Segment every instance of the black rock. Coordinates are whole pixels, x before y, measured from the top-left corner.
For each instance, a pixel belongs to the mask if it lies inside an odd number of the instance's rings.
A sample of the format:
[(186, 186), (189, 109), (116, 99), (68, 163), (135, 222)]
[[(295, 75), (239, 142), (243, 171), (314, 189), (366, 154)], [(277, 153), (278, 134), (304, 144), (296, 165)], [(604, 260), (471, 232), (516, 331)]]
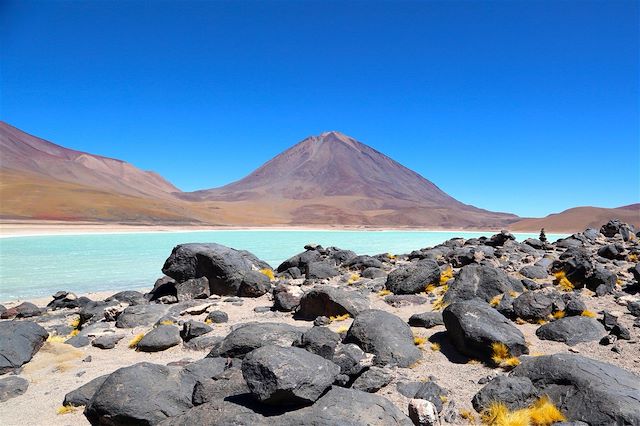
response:
[(322, 286), (313, 289), (304, 294), (300, 300), (299, 308), (296, 312), (296, 316), (303, 319), (312, 320), (319, 316), (337, 316), (347, 314), (354, 316), (369, 308), (370, 304), (367, 298), (357, 291), (350, 291), (339, 288), (328, 286)]
[(109, 375), (107, 374), (95, 378), (76, 389), (66, 394), (63, 402), (63, 406), (86, 406), (92, 398), (95, 393), (98, 389), (102, 385)]
[(330, 360), (332, 359), (337, 345), (340, 340), (340, 336), (326, 327), (322, 327), (314, 326), (303, 334), (294, 344), (296, 346), (305, 349), (310, 352)]
[(116, 327), (121, 328), (133, 328), (143, 326), (149, 326), (155, 323), (168, 313), (168, 308), (161, 304), (150, 304), (146, 305), (136, 305), (127, 307), (118, 317), (116, 321)]
[(212, 311), (207, 315), (206, 320), (212, 321), (211, 322), (211, 323), (216, 324), (224, 323), (228, 322), (228, 314), (224, 312), (219, 310), (214, 310), (216, 311)]
[(555, 299), (546, 293), (529, 291), (522, 294), (515, 299), (513, 303), (513, 311), (514, 315), (526, 320), (533, 320), (546, 319), (552, 312)]
[(29, 362), (42, 346), (49, 335), (45, 329), (36, 323), (29, 321), (0, 321), (0, 374), (4, 374)]
[(387, 276), (387, 275), (382, 269), (373, 267), (369, 267), (364, 270), (361, 275), (364, 278), (372, 279), (379, 278), (383, 278)]
[(393, 271), (388, 275), (385, 287), (392, 292), (396, 294), (413, 294), (425, 291), (425, 287), (430, 284), (439, 282), (441, 271), (436, 261), (429, 259), (422, 259), (419, 264), (403, 266)]
[(423, 312), (425, 313), (413, 314), (409, 319), (408, 324), (413, 327), (418, 327), (431, 328), (440, 325), (444, 325), (443, 317), (441, 312)]
[(269, 277), (260, 272), (254, 271), (247, 271), (244, 275), (243, 280), (238, 289), (238, 295), (242, 297), (251, 297), (253, 298), (262, 296), (271, 290), (271, 285)]
[(447, 395), (447, 391), (442, 388), (436, 383), (433, 381), (428, 381), (424, 382), (400, 382), (397, 386), (398, 392), (408, 398), (414, 399), (414, 398), (427, 400), (434, 404), (438, 412), (442, 411), (443, 405), (442, 399)]
[(336, 349), (334, 354), (333, 361), (335, 363), (341, 368), (341, 374), (349, 376), (355, 376), (360, 374), (364, 370), (367, 360), (367, 356), (363, 350), (358, 346), (354, 344), (339, 344)]
[(208, 279), (204, 276), (199, 278), (192, 278), (185, 281), (175, 284), (176, 292), (176, 296), (179, 301), (198, 299), (207, 299), (210, 295), (210, 288)]
[(294, 310), (299, 306), (302, 293), (299, 287), (295, 287), (282, 284), (278, 284), (273, 291), (274, 309), (283, 312), (290, 312)]
[(222, 341), (224, 337), (210, 334), (206, 334), (199, 337), (196, 337), (188, 341), (184, 342), (184, 347), (187, 349), (200, 351), (205, 350), (209, 350)]
[(194, 388), (193, 397), (192, 401), (194, 405), (201, 405), (213, 401), (248, 394), (250, 391), (240, 369), (236, 368), (232, 368), (225, 371), (214, 379), (199, 381)]
[(511, 376), (528, 377), (541, 394), (546, 394), (560, 409), (568, 419), (584, 421), (590, 424), (618, 424), (631, 425), (640, 424), (640, 410), (638, 410), (640, 398), (640, 377), (617, 366), (573, 354), (555, 354), (527, 358), (511, 372)]
[(118, 302), (126, 303), (130, 305), (136, 305), (149, 303), (143, 294), (137, 291), (128, 290), (116, 293), (104, 300), (107, 302), (115, 301)]
[(534, 279), (546, 279), (549, 275), (548, 271), (544, 268), (540, 266), (531, 265), (527, 265), (520, 269), (520, 274), (527, 278)]
[(154, 352), (163, 351), (169, 348), (177, 345), (181, 343), (180, 332), (178, 328), (172, 325), (160, 325), (149, 332), (137, 343), (137, 349), (143, 352)]
[(499, 313), (489, 305), (479, 300), (471, 300), (454, 303), (445, 308), (443, 312), (443, 320), (450, 339), (456, 348), (462, 353), (468, 356), (484, 360), (490, 360), (492, 356), (492, 344), (498, 342), (506, 345), (511, 356), (518, 356), (529, 353), (522, 332), (517, 328), (505, 317)]
[(374, 393), (390, 383), (393, 378), (392, 372), (387, 368), (372, 366), (360, 375), (354, 382), (351, 387), (354, 389), (365, 392)]
[(113, 349), (118, 342), (124, 338), (124, 335), (110, 334), (107, 334), (100, 336), (95, 339), (91, 342), (92, 346), (97, 347), (101, 349)]
[(355, 343), (365, 351), (375, 355), (375, 363), (379, 365), (390, 364), (395, 364), (401, 367), (409, 367), (422, 357), (421, 351), (414, 345), (412, 329), (397, 316), (381, 310), (367, 310), (360, 313), (355, 319), (348, 331), (344, 343)]
[(543, 325), (536, 330), (536, 335), (543, 340), (549, 340), (563, 342), (571, 346), (581, 342), (596, 341), (600, 340), (606, 333), (604, 327), (595, 319), (583, 316), (574, 316), (562, 318), (557, 320)]
[(283, 347), (272, 345), (266, 345), (247, 354), (242, 363), (242, 373), (251, 392), (261, 402), (274, 405), (305, 405), (315, 401), (329, 388), (340, 371), (339, 367), (334, 363), (300, 348), (292, 347)]
[(313, 262), (308, 264), (306, 268), (305, 274), (305, 278), (311, 280), (318, 279), (327, 279), (336, 276), (340, 274), (333, 261), (321, 261), (317, 262)]
[(180, 335), (185, 342), (197, 337), (204, 335), (212, 331), (214, 329), (207, 324), (197, 321), (193, 320), (189, 320), (184, 323)]
[(27, 380), (21, 377), (15, 376), (8, 376), (6, 377), (0, 378), (0, 402), (4, 402), (8, 400), (23, 394), (27, 391), (29, 384)]
[(488, 302), (496, 296), (506, 293), (517, 292), (522, 292), (524, 288), (519, 280), (511, 280), (504, 271), (490, 266), (473, 264), (462, 268), (449, 288), (444, 297), (445, 303), (452, 303), (458, 301), (479, 298)]
[(246, 323), (235, 329), (225, 337), (222, 341), (215, 345), (207, 356), (210, 357), (236, 357), (240, 358), (253, 350), (266, 345), (270, 345), (291, 346), (293, 342), (298, 340), (306, 330), (306, 329), (282, 323)]
[(528, 407), (537, 399), (539, 395), (538, 391), (533, 385), (532, 381), (527, 377), (517, 377), (497, 376), (479, 391), (473, 398), (472, 403), (475, 410), (481, 412), (489, 407), (492, 402), (500, 402), (506, 405), (509, 410), (515, 410)]

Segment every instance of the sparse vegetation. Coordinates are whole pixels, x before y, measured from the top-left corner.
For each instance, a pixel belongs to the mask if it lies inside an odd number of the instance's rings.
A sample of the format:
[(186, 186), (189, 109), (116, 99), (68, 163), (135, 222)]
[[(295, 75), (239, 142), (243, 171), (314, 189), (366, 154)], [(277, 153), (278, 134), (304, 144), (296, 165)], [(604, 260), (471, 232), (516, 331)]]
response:
[(144, 333), (140, 333), (133, 337), (129, 342), (128, 347), (133, 349), (137, 347), (137, 345), (144, 336), (145, 335)]
[(57, 407), (56, 413), (59, 415), (63, 415), (75, 412), (79, 408), (69, 405), (64, 405), (58, 408)]
[(509, 369), (514, 367), (520, 364), (520, 361), (517, 357), (511, 356), (509, 349), (506, 345), (500, 342), (495, 342), (491, 344), (492, 352), (492, 356), (491, 358), (495, 365), (505, 369)]
[(554, 273), (555, 281), (554, 279), (555, 284), (559, 286), (561, 290), (566, 291), (566, 292), (573, 291), (575, 287), (567, 277), (564, 271), (559, 271)]
[(167, 320), (169, 319), (165, 320), (164, 320), (159, 323), (159, 325), (172, 325), (175, 323), (171, 320)]
[(428, 284), (425, 288), (425, 292), (427, 293), (431, 293), (435, 291), (436, 287), (434, 284)]
[(439, 283), (440, 281), (440, 285), (445, 285), (449, 280), (453, 278), (453, 271), (451, 267), (448, 267), (448, 268), (441, 272), (440, 278)]
[(466, 420), (472, 424), (476, 424), (476, 417), (474, 413), (470, 410), (465, 409), (461, 409), (459, 412), (460, 417)]
[(347, 282), (350, 285), (360, 280), (360, 275), (356, 273), (353, 273), (349, 278)]
[(414, 344), (417, 346), (421, 347), (426, 343), (427, 339), (424, 337), (418, 336), (414, 336)]
[(80, 319), (79, 317), (74, 319), (69, 322), (69, 326), (73, 327), (75, 329), (79, 328), (80, 324)]
[(555, 319), (560, 319), (565, 317), (566, 315), (565, 311), (561, 310), (553, 313), (552, 316)]
[(345, 326), (342, 326), (337, 329), (337, 333), (340, 334), (346, 333), (348, 331), (349, 327)]
[(384, 290), (380, 290), (377, 294), (378, 296), (383, 297), (391, 294), (392, 293), (391, 291), (387, 289), (382, 289)]
[(273, 270), (269, 268), (265, 268), (258, 271), (268, 277), (270, 280), (271, 281), (275, 281), (275, 276)]
[(638, 254), (634, 253), (632, 253), (628, 255), (627, 260), (630, 262), (638, 262)]
[(329, 319), (330, 322), (335, 322), (344, 321), (351, 318), (350, 314), (346, 314), (335, 316), (330, 316)]
[(449, 304), (444, 302), (444, 298), (442, 296), (438, 298), (432, 303), (432, 310), (434, 311), (438, 311), (443, 310)]
[(530, 407), (513, 411), (509, 410), (503, 402), (494, 402), (485, 410), (481, 413), (481, 420), (483, 424), (490, 426), (548, 426), (560, 421), (566, 420), (565, 416), (559, 410), (545, 395), (534, 402)]
[(432, 342), (430, 346), (431, 350), (437, 352), (441, 351), (441, 345), (439, 343), (435, 342)]
[(49, 335), (49, 336), (46, 341), (52, 343), (64, 343), (67, 339), (67, 337), (66, 336), (54, 335)]
[(582, 310), (581, 316), (593, 318), (596, 318), (596, 313), (595, 313), (592, 311), (588, 310), (584, 310), (583, 312)]
[(78, 335), (80, 331), (79, 329), (75, 329), (73, 330), (72, 330), (70, 334), (69, 333), (68, 337), (73, 337)]
[(204, 320), (205, 324), (210, 325), (213, 323), (212, 319), (208, 318)]
[(494, 296), (490, 301), (490, 305), (495, 307), (499, 305), (504, 295), (502, 294), (501, 294)]
[(387, 253), (386, 256), (387, 258), (391, 260), (395, 260), (396, 259), (396, 255), (395, 255), (391, 253)]

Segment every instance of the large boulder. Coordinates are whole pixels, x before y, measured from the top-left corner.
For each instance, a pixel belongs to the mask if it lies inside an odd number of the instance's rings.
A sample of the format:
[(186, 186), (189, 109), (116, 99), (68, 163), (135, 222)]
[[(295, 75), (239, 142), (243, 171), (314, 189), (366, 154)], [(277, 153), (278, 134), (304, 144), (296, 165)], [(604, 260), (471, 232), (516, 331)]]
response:
[(422, 313), (414, 314), (409, 318), (408, 324), (413, 327), (417, 327), (430, 328), (440, 325), (444, 324), (441, 312), (426, 312)]
[(266, 345), (270, 345), (291, 346), (293, 342), (298, 341), (306, 329), (282, 323), (248, 323), (242, 325), (231, 332), (220, 342), (213, 347), (208, 357), (232, 357), (241, 358), (248, 353), (256, 349)]
[(472, 403), (475, 410), (481, 412), (486, 409), (494, 402), (501, 402), (510, 410), (515, 410), (527, 407), (533, 403), (539, 397), (539, 392), (528, 377), (520, 377), (518, 376), (512, 377), (500, 375), (493, 379), (480, 390), (476, 394), (473, 398)]
[(299, 306), (301, 298), (304, 292), (300, 287), (282, 284), (278, 284), (273, 291), (273, 299), (274, 303), (273, 308), (278, 311), (286, 312), (290, 312), (294, 310)]
[(257, 349), (247, 354), (242, 363), (242, 372), (248, 386), (254, 396), (261, 402), (273, 405), (303, 405), (312, 403), (318, 399), (326, 389), (330, 387), (336, 377), (340, 372), (340, 368), (334, 363), (319, 356), (297, 347), (284, 347), (269, 345)]
[(340, 274), (333, 261), (325, 260), (326, 261), (313, 262), (308, 264), (305, 271), (305, 279), (316, 280), (327, 279), (336, 276)]
[(636, 236), (634, 234), (635, 230), (633, 226), (625, 223), (617, 219), (611, 220), (601, 227), (600, 232), (605, 236), (610, 238), (615, 236), (616, 234), (620, 234), (625, 242), (631, 240)]
[(41, 347), (49, 336), (46, 330), (42, 327), (34, 322), (28, 321), (0, 321), (0, 374), (4, 374), (23, 365), (31, 360)]
[(180, 368), (142, 362), (128, 367), (120, 368), (108, 376), (104, 382), (95, 392), (85, 409), (85, 415), (92, 425), (126, 425), (124, 424), (154, 425), (167, 418), (181, 414), (192, 407), (192, 393), (197, 380), (192, 374), (184, 374)]
[(238, 250), (214, 243), (190, 243), (176, 246), (162, 268), (164, 274), (174, 279), (179, 283), (192, 279), (204, 277), (208, 278), (211, 294), (230, 295), (237, 295), (241, 285), (247, 272), (270, 268), (268, 264), (247, 251)]
[(180, 330), (176, 327), (172, 325), (160, 325), (149, 332), (139, 341), (136, 347), (139, 351), (146, 352), (156, 352), (163, 351), (169, 348), (180, 344), (182, 341), (180, 334)]
[(471, 300), (453, 303), (443, 310), (443, 318), (447, 333), (454, 346), (462, 353), (468, 356), (485, 360), (490, 360), (493, 354), (492, 343), (501, 343), (507, 346), (511, 356), (518, 356), (529, 353), (523, 333), (506, 318), (486, 303), (479, 300)]
[(365, 310), (370, 308), (370, 304), (367, 298), (357, 291), (350, 291), (339, 288), (328, 286), (323, 286), (314, 288), (303, 295), (300, 301), (296, 316), (303, 319), (312, 320), (319, 316), (337, 316), (347, 314), (354, 316)]
[(175, 283), (177, 301), (182, 301), (196, 299), (207, 299), (210, 295), (210, 287), (208, 279), (204, 276), (199, 278), (192, 278), (180, 283)]
[(335, 350), (340, 340), (340, 335), (332, 331), (328, 327), (314, 326), (303, 334), (298, 341), (294, 342), (294, 345), (329, 360), (333, 358)]
[(440, 279), (440, 269), (438, 265), (434, 260), (428, 259), (423, 259), (415, 265), (409, 265), (398, 268), (389, 274), (386, 281), (385, 288), (396, 294), (413, 294), (425, 291), (425, 287), (430, 284), (438, 283)]
[(486, 265), (481, 265), (474, 264), (465, 266), (461, 269), (453, 282), (450, 286), (444, 297), (445, 303), (452, 303), (458, 301), (479, 298), (488, 302), (493, 298), (501, 294), (514, 292), (522, 292), (524, 288), (518, 280), (512, 279), (502, 270)]
[(607, 334), (603, 325), (593, 318), (582, 316), (570, 316), (543, 325), (536, 330), (536, 334), (539, 339), (563, 342), (571, 346), (582, 342), (595, 341), (600, 340), (603, 336)]
[(528, 357), (512, 371), (511, 376), (529, 378), (541, 394), (547, 394), (569, 420), (586, 422), (590, 424), (607, 425), (611, 424), (628, 425), (640, 424), (640, 376), (613, 365), (581, 356), (569, 353)]
[(308, 264), (322, 260), (323, 256), (318, 250), (314, 249), (309, 249), (304, 252), (298, 254), (286, 260), (279, 265), (276, 272), (283, 272), (291, 268), (297, 268), (301, 271), (305, 271)]
[(143, 326), (149, 326), (155, 323), (168, 313), (168, 309), (167, 306), (160, 304), (149, 304), (147, 305), (136, 305), (127, 307), (117, 318), (116, 323), (116, 327), (121, 328), (133, 328)]
[(64, 406), (86, 406), (93, 397), (96, 392), (105, 381), (109, 375), (105, 375), (99, 376), (70, 392), (66, 394), (63, 403)]
[(513, 314), (518, 317), (527, 320), (534, 320), (545, 319), (552, 313), (555, 299), (548, 294), (538, 291), (529, 291), (522, 294), (515, 299), (512, 304)]
[(344, 343), (355, 343), (366, 352), (372, 353), (376, 356), (374, 362), (379, 365), (394, 364), (405, 368), (410, 366), (421, 358), (421, 351), (415, 346), (411, 329), (402, 319), (386, 311), (372, 309), (361, 312), (355, 319), (348, 331)]

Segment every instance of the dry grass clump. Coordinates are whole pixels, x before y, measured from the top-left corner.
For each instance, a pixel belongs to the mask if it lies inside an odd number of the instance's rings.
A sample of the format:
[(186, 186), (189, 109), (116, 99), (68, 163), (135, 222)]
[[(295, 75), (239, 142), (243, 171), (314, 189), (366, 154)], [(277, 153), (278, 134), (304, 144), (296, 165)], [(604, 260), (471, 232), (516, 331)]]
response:
[(596, 318), (596, 313), (595, 313), (592, 311), (588, 310), (584, 310), (583, 312), (582, 310), (581, 316), (593, 318)]
[(520, 364), (520, 360), (516, 357), (510, 355), (509, 348), (504, 344), (500, 342), (495, 342), (491, 344), (492, 351), (492, 355), (491, 359), (496, 365), (503, 368), (508, 369), (512, 368)]
[(387, 289), (383, 289), (377, 293), (378, 296), (383, 297), (391, 294), (392, 293), (391, 291)]
[(414, 336), (414, 345), (421, 347), (427, 342), (427, 339), (424, 337), (418, 336)]
[(567, 420), (560, 410), (544, 395), (528, 408), (510, 411), (503, 402), (494, 402), (485, 410), (481, 413), (481, 420), (483, 424), (490, 426), (549, 426), (557, 422)]
[(444, 298), (441, 296), (432, 303), (432, 310), (434, 311), (438, 311), (443, 310), (449, 304), (444, 302)]
[(505, 294), (500, 294), (495, 296), (489, 301), (490, 305), (494, 307), (499, 305), (504, 295)]
[(74, 329), (78, 329), (80, 325), (80, 318), (78, 317), (69, 322), (69, 326), (73, 327)]
[(67, 337), (66, 336), (54, 335), (49, 335), (49, 336), (46, 341), (52, 343), (64, 343), (67, 339)]
[(63, 405), (56, 409), (56, 413), (59, 415), (63, 415), (75, 412), (76, 410), (77, 412), (77, 407), (76, 407), (69, 405)]
[(387, 258), (391, 260), (395, 260), (396, 259), (396, 255), (395, 255), (391, 253), (387, 253), (386, 256)]
[(355, 273), (351, 275), (346, 283), (350, 285), (360, 280), (360, 275), (356, 273)]
[(566, 315), (565, 311), (561, 310), (553, 313), (552, 315), (554, 319), (560, 319), (565, 317)]
[(337, 329), (337, 333), (340, 334), (346, 333), (348, 331), (349, 327), (345, 326), (342, 326)]
[(449, 280), (453, 278), (453, 271), (451, 267), (448, 267), (448, 268), (441, 272), (440, 279), (439, 281), (440, 285), (445, 285)]
[(167, 319), (168, 320), (164, 320), (160, 322), (159, 321), (159, 325), (172, 325), (175, 323), (171, 320)]
[(440, 343), (434, 342), (430, 345), (431, 350), (437, 352), (441, 351), (441, 347)]
[(628, 255), (627, 260), (630, 262), (638, 262), (638, 254), (634, 253), (632, 253)]
[(263, 268), (265, 269), (261, 269), (259, 272), (266, 276), (271, 280), (269, 281), (273, 281), (275, 280), (275, 276), (273, 270), (269, 268)]
[(204, 320), (205, 324), (209, 325), (213, 323), (212, 319), (210, 318), (208, 318)]
[(346, 314), (335, 316), (330, 316), (329, 319), (330, 322), (344, 321), (351, 318), (350, 314)]
[(555, 284), (559, 286), (561, 290), (566, 291), (566, 292), (573, 291), (575, 287), (567, 277), (564, 271), (559, 271), (554, 273), (555, 281), (554, 279)]
[(469, 410), (464, 409), (459, 411), (459, 413), (460, 417), (466, 420), (472, 424), (476, 424), (476, 418), (474, 413), (470, 410)]
[(132, 349), (137, 347), (137, 345), (140, 341), (144, 337), (145, 333), (141, 333), (139, 334), (138, 334), (131, 339), (128, 344), (128, 347)]
[(435, 284), (428, 284), (425, 288), (424, 292), (425, 291), (427, 293), (431, 293), (435, 291), (437, 287), (436, 286)]

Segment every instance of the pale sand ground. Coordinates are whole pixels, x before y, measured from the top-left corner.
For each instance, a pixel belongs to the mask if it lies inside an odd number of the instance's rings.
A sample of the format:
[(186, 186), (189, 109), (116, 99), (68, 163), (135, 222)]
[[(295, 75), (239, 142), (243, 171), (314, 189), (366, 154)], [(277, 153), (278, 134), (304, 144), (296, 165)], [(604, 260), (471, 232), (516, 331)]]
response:
[(352, 231), (356, 230), (367, 231), (387, 231), (394, 230), (432, 232), (477, 232), (496, 233), (499, 229), (425, 228), (397, 227), (340, 226), (333, 226), (329, 225), (319, 226), (308, 225), (302, 226), (290, 226), (286, 225), (267, 227), (219, 226), (193, 225), (195, 226), (181, 225), (149, 225), (143, 224), (137, 225), (112, 223), (114, 224), (85, 222), (26, 221), (11, 221), (5, 220), (0, 223), (0, 238), (6, 237), (29, 236), (97, 234), (156, 232), (190, 232), (218, 230), (270, 230), (274, 231), (289, 230), (338, 231), (347, 230)]
[[(147, 332), (148, 328), (116, 330), (126, 336), (113, 350), (102, 350), (91, 346), (75, 349), (63, 344), (47, 344), (25, 367), (21, 376), (29, 380), (30, 386), (25, 394), (0, 404), (0, 423), (6, 426), (41, 425), (88, 425), (81, 408), (72, 414), (56, 415), (56, 409), (61, 406), (65, 394), (96, 377), (113, 371), (121, 367), (144, 361), (163, 364), (184, 359), (198, 360), (204, 357), (208, 351), (197, 352), (185, 350), (178, 346), (159, 353), (147, 353), (137, 352), (127, 347), (129, 340), (138, 333)], [(450, 392), (449, 401), (455, 401), (456, 409), (473, 410), (470, 402), (473, 396), (482, 386), (477, 383), (479, 379), (491, 374), (502, 374), (501, 370), (490, 368), (482, 364), (468, 363), (455, 360), (445, 339), (440, 353), (432, 351), (428, 342), (423, 349), (423, 358), (413, 369), (396, 369), (396, 379), (377, 393), (389, 399), (406, 412), (408, 400), (396, 392), (396, 382), (404, 380), (427, 380), (429, 376), (435, 376), (437, 383)], [(215, 326), (213, 333), (223, 336), (229, 333), (232, 325), (252, 321), (267, 321), (312, 326), (310, 322), (292, 320), (291, 314), (278, 312), (256, 313), (252, 309), (257, 306), (271, 306), (270, 295), (255, 299), (244, 299), (244, 306), (239, 307), (219, 301), (217, 308), (229, 314), (229, 323)], [(631, 344), (622, 341), (623, 353), (617, 354), (611, 351), (611, 346), (601, 346), (596, 342), (577, 344), (572, 349), (586, 356), (615, 364), (640, 375), (640, 343)], [(527, 324), (518, 326), (526, 336), (532, 354), (570, 353), (570, 348), (562, 343), (539, 340), (535, 335), (538, 325)], [(377, 294), (371, 294), (372, 306), (394, 313), (406, 321), (412, 314), (431, 310), (429, 305), (414, 305), (397, 308), (387, 305)], [(591, 310), (596, 310), (625, 311), (610, 296), (602, 298), (583, 297)], [(431, 329), (413, 328), (415, 335), (437, 339), (446, 329), (442, 326)], [(631, 331), (633, 340), (639, 341), (640, 329), (632, 327), (630, 316), (626, 314), (621, 320)], [(350, 325), (351, 320), (332, 323), (329, 327), (335, 331)], [(95, 299), (108, 296), (110, 291), (89, 295)], [(81, 362), (88, 354), (94, 359), (89, 363)], [(44, 305), (49, 299), (36, 300), (39, 305)], [(203, 320), (205, 314), (191, 318)]]

